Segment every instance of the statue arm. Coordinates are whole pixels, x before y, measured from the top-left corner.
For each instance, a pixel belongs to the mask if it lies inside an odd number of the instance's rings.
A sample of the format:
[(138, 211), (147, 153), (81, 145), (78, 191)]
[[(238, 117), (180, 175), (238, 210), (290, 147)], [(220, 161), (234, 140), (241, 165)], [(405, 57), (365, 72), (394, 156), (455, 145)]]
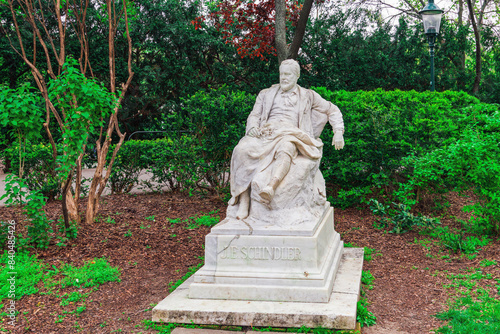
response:
[(260, 126), (260, 118), (262, 113), (263, 105), (263, 92), (261, 92), (257, 97), (256, 101), (252, 110), (247, 119), (246, 128), (246, 135), (253, 134), (257, 131)]
[(344, 141), (343, 137), (344, 129), (344, 124), (342, 114), (339, 108), (335, 105), (328, 101), (324, 99), (318, 94), (315, 92), (313, 92), (313, 102), (312, 106), (313, 110), (319, 111), (324, 114), (328, 117), (328, 121), (332, 127), (334, 133), (334, 137), (332, 143), (338, 151), (344, 147)]

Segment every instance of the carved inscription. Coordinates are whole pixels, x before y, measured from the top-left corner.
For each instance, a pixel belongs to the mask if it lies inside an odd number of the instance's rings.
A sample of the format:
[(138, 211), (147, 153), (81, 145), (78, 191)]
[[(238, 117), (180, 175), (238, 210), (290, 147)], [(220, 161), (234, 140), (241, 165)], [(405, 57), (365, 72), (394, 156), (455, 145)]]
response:
[(230, 246), (223, 250), (219, 255), (221, 259), (238, 259), (261, 260), (271, 260), (294, 261), (301, 260), (301, 252), (300, 248), (296, 247), (257, 247), (244, 247)]

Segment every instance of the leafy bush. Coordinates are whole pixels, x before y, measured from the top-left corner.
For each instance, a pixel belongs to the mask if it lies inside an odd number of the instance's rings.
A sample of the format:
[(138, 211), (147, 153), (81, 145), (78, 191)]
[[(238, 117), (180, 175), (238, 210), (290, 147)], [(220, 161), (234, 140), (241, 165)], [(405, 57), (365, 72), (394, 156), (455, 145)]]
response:
[[(9, 174), (6, 178), (5, 190), (5, 194), (0, 197), (0, 199), (6, 199), (6, 205), (25, 204), (23, 208), (23, 214), (27, 216), (27, 232), (28, 238), (23, 240), (26, 242), (30, 242), (40, 248), (45, 248), (49, 245), (50, 239), (50, 235), (49, 234), (53, 232), (50, 225), (51, 222), (48, 218), (44, 210), (44, 207), (46, 203), (46, 198), (37, 190), (29, 192), (28, 187), (24, 181), (24, 180), (13, 174)], [(2, 237), (4, 232), (0, 233), (0, 242)]]
[[(56, 175), (55, 166), (50, 145), (42, 144), (44, 143), (34, 144), (28, 143), (25, 148), (24, 172), (23, 177), (24, 181), (30, 190), (38, 190), (45, 196), (52, 200), (60, 195), (61, 187), (60, 182)], [(19, 160), (19, 145), (9, 147), (5, 152), (6, 156), (11, 160), (13, 172), (18, 175), (20, 161)]]
[(203, 148), (198, 146), (196, 139), (190, 136), (184, 135), (176, 139), (160, 139), (153, 142), (152, 151), (150, 152), (151, 162), (149, 170), (152, 174), (151, 180), (158, 184), (160, 188), (166, 186), (171, 190), (180, 190), (185, 191), (202, 190), (204, 183), (203, 167), (204, 161), (201, 155)]
[(243, 92), (232, 92), (224, 88), (207, 92), (200, 92), (188, 99), (183, 100), (183, 112), (174, 112), (158, 122), (168, 127), (172, 134), (169, 138), (146, 141), (138, 141), (132, 140), (123, 144), (114, 166), (115, 170), (110, 177), (113, 191), (129, 191), (138, 181), (139, 174), (142, 169), (146, 169), (153, 174), (150, 182), (145, 185), (152, 190), (157, 190), (167, 186), (170, 190), (210, 192), (220, 192), (229, 186), (229, 167), (232, 150), (244, 133), (244, 123), (253, 104), (255, 98)]
[(181, 127), (192, 131), (198, 147), (203, 149), (197, 152), (201, 159), (199, 167), (202, 171), (203, 179), (212, 190), (219, 191), (228, 186), (229, 182), (228, 172), (232, 151), (240, 139), (245, 133), (245, 122), (255, 102), (255, 96), (242, 91), (233, 91), (224, 86), (207, 92), (201, 91), (182, 101), (183, 106), (182, 115), (183, 119), (178, 121)]
[(418, 158), (412, 158), (405, 162), (409, 172), (407, 176), (410, 184), (414, 189), (434, 187), (438, 188), (465, 190), (472, 189), (481, 200), (465, 209), (474, 213), (467, 226), (471, 232), (491, 234), (500, 231), (500, 148), (498, 144), (500, 140), (500, 105), (479, 104), (468, 107), (467, 116), (460, 120), (466, 127), (456, 141), (428, 153)]
[(387, 206), (379, 202), (375, 199), (370, 199), (370, 208), (374, 214), (381, 218), (378, 224), (381, 227), (388, 227), (393, 225), (392, 233), (400, 234), (412, 230), (414, 226), (425, 227), (433, 226), (439, 223), (438, 219), (415, 215), (410, 212), (410, 207), (407, 205), (399, 203), (392, 203), (392, 207), (387, 205)]
[[(134, 186), (138, 184), (141, 172), (149, 167), (152, 161), (151, 154), (155, 151), (153, 150), (154, 142), (139, 140), (133, 140), (123, 142), (116, 156), (113, 166), (111, 174), (109, 179), (112, 192), (115, 193), (127, 193), (131, 191)], [(112, 145), (108, 154), (110, 159), (115, 148), (115, 145)]]
[[(401, 181), (402, 159), (412, 154), (418, 157), (430, 151), (456, 141), (466, 124), (460, 121), (471, 112), (467, 106), (479, 104), (479, 100), (462, 92), (425, 93), (397, 91), (388, 91), (378, 90), (367, 92), (363, 91), (353, 92), (339, 91), (333, 92), (323, 88), (314, 88), (319, 94), (339, 107), (343, 114), (345, 125), (345, 149), (336, 152), (331, 145), (325, 145), (321, 168), (327, 182), (342, 186), (347, 193), (341, 193), (344, 197), (339, 201), (347, 201), (345, 197), (360, 196), (359, 192), (348, 194), (354, 189), (362, 189), (363, 194), (367, 193), (366, 188), (378, 188), (388, 192), (392, 181)], [(333, 134), (327, 127), (322, 136), (323, 143), (331, 143)]]

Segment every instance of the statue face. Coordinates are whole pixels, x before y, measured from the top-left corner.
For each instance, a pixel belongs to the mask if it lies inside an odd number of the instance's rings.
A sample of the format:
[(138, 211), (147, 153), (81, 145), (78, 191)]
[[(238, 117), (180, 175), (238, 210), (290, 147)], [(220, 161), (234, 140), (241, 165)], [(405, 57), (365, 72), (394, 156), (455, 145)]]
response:
[(287, 91), (295, 87), (297, 83), (298, 77), (295, 73), (292, 66), (290, 65), (285, 65), (287, 64), (280, 66), (280, 86), (283, 91)]

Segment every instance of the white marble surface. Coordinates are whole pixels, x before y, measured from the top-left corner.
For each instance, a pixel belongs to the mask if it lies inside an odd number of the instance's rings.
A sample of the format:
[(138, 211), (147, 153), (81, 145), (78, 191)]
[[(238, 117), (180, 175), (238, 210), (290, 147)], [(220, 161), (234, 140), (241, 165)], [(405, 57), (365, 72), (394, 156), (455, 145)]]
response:
[(190, 299), (188, 295), (190, 285), (194, 282), (192, 277), (162, 301), (153, 309), (152, 320), (168, 322), (225, 325), (250, 326), (300, 327), (305, 326), (312, 328), (319, 327), (337, 329), (354, 329), (356, 321), (356, 310), (359, 293), (363, 260), (363, 248), (346, 248), (342, 257), (337, 275), (335, 279), (333, 291), (328, 303), (273, 302), (263, 301), (216, 300), (204, 299)]

